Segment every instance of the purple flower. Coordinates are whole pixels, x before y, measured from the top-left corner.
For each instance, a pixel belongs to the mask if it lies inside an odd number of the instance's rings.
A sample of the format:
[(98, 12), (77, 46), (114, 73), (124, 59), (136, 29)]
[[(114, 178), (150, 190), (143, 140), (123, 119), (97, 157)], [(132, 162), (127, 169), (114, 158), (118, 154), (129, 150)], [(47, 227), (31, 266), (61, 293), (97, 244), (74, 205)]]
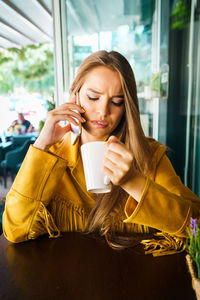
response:
[(191, 218), (191, 224), (190, 222), (191, 227), (191, 231), (192, 237), (195, 237), (197, 232), (197, 219), (195, 219)]

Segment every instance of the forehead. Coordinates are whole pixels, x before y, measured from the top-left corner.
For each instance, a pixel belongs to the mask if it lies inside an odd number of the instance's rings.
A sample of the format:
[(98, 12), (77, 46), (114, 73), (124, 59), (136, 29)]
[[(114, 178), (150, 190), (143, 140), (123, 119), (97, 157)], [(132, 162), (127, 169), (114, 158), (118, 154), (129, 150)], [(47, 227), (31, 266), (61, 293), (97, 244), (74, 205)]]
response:
[(107, 67), (102, 66), (98, 66), (89, 71), (85, 78), (83, 85), (84, 88), (92, 88), (97, 90), (98, 91), (110, 90), (116, 93), (120, 92), (122, 91), (122, 87), (120, 77), (117, 71), (114, 71)]

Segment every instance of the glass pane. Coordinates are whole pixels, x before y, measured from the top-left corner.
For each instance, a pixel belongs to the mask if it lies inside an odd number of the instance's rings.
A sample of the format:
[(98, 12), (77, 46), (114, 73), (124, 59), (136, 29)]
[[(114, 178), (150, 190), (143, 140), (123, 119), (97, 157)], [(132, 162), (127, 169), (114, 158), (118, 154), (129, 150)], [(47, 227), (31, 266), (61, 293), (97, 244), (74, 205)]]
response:
[(191, 164), (189, 172), (189, 182), (191, 185), (193, 191), (200, 197), (200, 141), (200, 12), (196, 15), (194, 25), (194, 32), (193, 55), (193, 79), (194, 77), (192, 88), (193, 91), (191, 115), (191, 137), (190, 150)]
[[(160, 41), (158, 38), (159, 33), (158, 12), (155, 0), (143, 0), (139, 1), (125, 0), (115, 0), (113, 6), (113, 1), (101, 0), (66, 0), (67, 15), (68, 48), (70, 67), (70, 82), (72, 81), (77, 70), (81, 62), (91, 53), (102, 49), (107, 51), (116, 50), (125, 56), (128, 60), (133, 68), (136, 79), (141, 116), (142, 125), (146, 135), (157, 137), (155, 132), (158, 131), (158, 111), (157, 107), (158, 103), (153, 100), (160, 95), (161, 72), (163, 80), (163, 89), (166, 97), (167, 91), (166, 85), (168, 74), (168, 65), (166, 65), (168, 52), (168, 42), (165, 37), (161, 41), (163, 45), (161, 55), (161, 61), (164, 66), (163, 71), (159, 71), (160, 53)], [(164, 33), (166, 27), (165, 20), (161, 27)], [(168, 5), (168, 1), (164, 2)]]
[(196, 156), (194, 168), (195, 168), (194, 177), (194, 191), (200, 198), (200, 154), (199, 156), (200, 150), (200, 111), (199, 109), (198, 116), (198, 130), (196, 140)]

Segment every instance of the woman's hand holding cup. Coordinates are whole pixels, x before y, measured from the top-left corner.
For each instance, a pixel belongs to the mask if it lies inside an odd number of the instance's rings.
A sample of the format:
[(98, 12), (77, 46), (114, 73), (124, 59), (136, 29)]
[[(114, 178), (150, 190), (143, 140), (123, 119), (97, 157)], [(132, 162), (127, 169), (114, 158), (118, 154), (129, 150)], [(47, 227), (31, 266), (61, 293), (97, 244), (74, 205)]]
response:
[(104, 162), (104, 174), (111, 180), (114, 185), (118, 185), (122, 187), (128, 194), (132, 196), (135, 202), (131, 201), (134, 203), (134, 208), (140, 200), (146, 183), (146, 177), (142, 174), (135, 168), (133, 163), (134, 157), (131, 151), (115, 136), (111, 136), (108, 140), (107, 145), (107, 149)]
[(114, 185), (119, 185), (123, 188), (123, 184), (132, 179), (135, 175), (135, 171), (133, 167), (133, 162), (134, 158), (132, 152), (127, 149), (126, 145), (121, 142), (117, 137), (113, 136), (111, 136), (106, 143), (107, 147), (107, 149), (104, 162), (104, 172), (110, 179)]

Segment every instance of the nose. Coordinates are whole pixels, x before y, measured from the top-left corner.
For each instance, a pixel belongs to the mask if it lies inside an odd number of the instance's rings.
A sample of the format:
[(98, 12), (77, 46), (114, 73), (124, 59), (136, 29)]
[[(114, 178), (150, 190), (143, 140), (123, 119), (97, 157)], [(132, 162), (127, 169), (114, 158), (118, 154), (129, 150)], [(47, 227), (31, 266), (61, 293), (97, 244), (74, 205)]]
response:
[(99, 102), (98, 108), (98, 112), (100, 116), (100, 117), (105, 118), (110, 112), (109, 99), (105, 98), (103, 99)]

